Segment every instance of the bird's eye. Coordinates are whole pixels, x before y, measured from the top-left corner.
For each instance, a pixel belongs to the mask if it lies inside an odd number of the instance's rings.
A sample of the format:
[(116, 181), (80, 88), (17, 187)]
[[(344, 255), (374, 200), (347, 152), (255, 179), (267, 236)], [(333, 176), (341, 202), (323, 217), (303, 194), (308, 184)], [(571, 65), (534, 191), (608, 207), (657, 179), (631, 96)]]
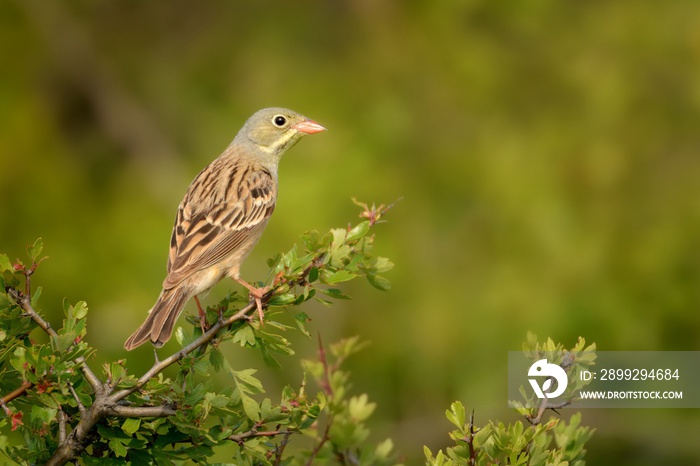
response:
[(276, 115), (272, 120), (274, 125), (278, 127), (282, 127), (287, 123), (287, 119), (282, 115)]

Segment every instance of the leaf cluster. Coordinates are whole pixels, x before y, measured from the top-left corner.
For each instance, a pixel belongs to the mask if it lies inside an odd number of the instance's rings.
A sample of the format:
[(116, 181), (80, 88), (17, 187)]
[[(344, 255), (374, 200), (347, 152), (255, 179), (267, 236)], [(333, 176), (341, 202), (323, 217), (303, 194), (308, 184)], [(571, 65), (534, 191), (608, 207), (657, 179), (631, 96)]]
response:
[(566, 401), (555, 403), (547, 399), (539, 400), (532, 390), (527, 390), (522, 386), (518, 389), (523, 400), (509, 400), (510, 405), (532, 422), (537, 423), (546, 409), (561, 407), (567, 406), (576, 401), (581, 390), (591, 382), (579, 376), (580, 372), (588, 369), (596, 363), (596, 347), (595, 342), (587, 346), (584, 338), (580, 337), (574, 346), (568, 349), (561, 343), (555, 343), (550, 337), (543, 343), (538, 342), (537, 336), (528, 331), (527, 339), (523, 346), (523, 354), (530, 361), (534, 362), (545, 358), (549, 363), (558, 365), (567, 373), (568, 383), (564, 394), (557, 398)]
[(455, 466), (459, 465), (480, 466), (499, 464), (506, 464), (516, 466), (583, 466), (584, 447), (594, 431), (587, 427), (580, 426), (581, 418), (580, 413), (573, 414), (568, 422), (554, 418), (545, 423), (526, 426), (521, 420), (507, 425), (501, 422), (496, 423), (491, 421), (482, 428), (474, 428), (473, 417), (467, 420), (464, 406), (459, 402), (454, 402), (446, 413), (447, 418), (458, 428), (450, 433), (450, 438), (455, 442), (455, 446), (447, 448), (445, 453), (441, 450), (434, 454), (425, 446), (426, 464), (430, 466)]
[[(527, 420), (528, 424), (518, 421), (508, 424), (490, 421), (484, 427), (475, 427), (473, 412), (468, 420), (463, 404), (455, 401), (446, 412), (447, 419), (457, 427), (449, 435), (456, 445), (434, 454), (425, 446), (426, 464), (430, 466), (482, 465), (505, 464), (517, 466), (584, 466), (585, 445), (594, 433), (594, 429), (582, 426), (580, 413), (573, 414), (568, 421), (553, 417), (542, 423), (543, 414), (549, 410), (556, 412), (551, 403), (546, 399), (535, 402), (521, 386), (520, 392), (526, 398), (526, 402), (509, 401), (512, 407)], [(562, 344), (556, 344), (549, 338), (543, 343), (538, 342), (536, 335), (529, 333), (523, 347), (524, 355), (533, 362), (546, 358), (549, 362), (557, 364), (570, 374), (595, 362), (595, 343), (587, 346), (581, 337), (572, 348), (567, 350)]]
[[(6, 414), (0, 421), (0, 429), (15, 431), (23, 437), (23, 443), (0, 441), (0, 450), (13, 461), (26, 464), (61, 464), (77, 460), (82, 464), (144, 464), (171, 465), (187, 460), (206, 465), (217, 452), (225, 451), (232, 465), (352, 464), (394, 464), (390, 439), (377, 446), (367, 446), (369, 431), (364, 424), (375, 408), (366, 395), (350, 396), (349, 375), (340, 368), (343, 361), (364, 346), (355, 338), (331, 346), (329, 360), (321, 345), (318, 361), (304, 361), (300, 387), (287, 386), (276, 396), (267, 394), (254, 368), (237, 368), (225, 355), (230, 344), (259, 351), (264, 363), (280, 368), (279, 357), (294, 353), (283, 333), (296, 329), (309, 337), (307, 313), (294, 309), (312, 298), (330, 306), (332, 299), (349, 299), (337, 285), (364, 275), (377, 289), (388, 290), (389, 283), (381, 274), (393, 266), (388, 259), (373, 256), (371, 228), (386, 210), (374, 208), (371, 219), (366, 216), (355, 226), (330, 230), (325, 236), (313, 231), (302, 236), (302, 244), (269, 260), (273, 283), (263, 300), (265, 321), (258, 320), (254, 304), (234, 292), (207, 310), (205, 329), (197, 318), (189, 318), (190, 324), (176, 329), (175, 337), (184, 348), (162, 360), (156, 360), (152, 368), (140, 377), (130, 372), (126, 359), (104, 364), (99, 376), (88, 365), (96, 350), (85, 343), (88, 309), (84, 301), (73, 305), (64, 302), (64, 322), (56, 330), (37, 312), (41, 288), (32, 289), (31, 278), (41, 261), (41, 240), (28, 248), (30, 262), (26, 265), (0, 254), (2, 278), (0, 298), (0, 393), (5, 394), (0, 403)], [(317, 382), (317, 392), (307, 387), (307, 374)], [(167, 377), (163, 371), (169, 367), (176, 371)]]
[[(42, 260), (40, 239), (28, 248), (29, 262), (13, 261), (0, 253), (0, 406), (6, 415), (0, 419), (0, 433), (14, 432), (15, 441), (0, 435), (0, 451), (14, 463), (60, 465), (71, 461), (85, 465), (172, 465), (187, 462), (211, 465), (214, 457), (224, 455), (230, 465), (398, 465), (391, 438), (373, 445), (367, 423), (377, 407), (365, 393), (353, 394), (350, 375), (343, 367), (344, 361), (368, 345), (355, 336), (326, 347), (319, 340), (318, 358), (303, 361), (298, 385), (286, 385), (278, 395), (269, 395), (253, 368), (237, 367), (226, 357), (230, 345), (259, 352), (263, 363), (280, 368), (280, 358), (294, 353), (284, 333), (296, 330), (309, 337), (307, 313), (296, 309), (311, 299), (330, 305), (333, 299), (349, 299), (337, 285), (363, 275), (376, 288), (389, 290), (389, 282), (381, 275), (394, 265), (387, 259), (373, 255), (371, 230), (389, 207), (360, 205), (364, 208), (359, 224), (321, 234), (312, 231), (302, 236), (302, 244), (269, 260), (272, 285), (262, 300), (265, 311), (264, 322), (258, 319), (256, 305), (234, 292), (207, 310), (205, 328), (195, 316), (174, 333), (183, 348), (163, 359), (157, 359), (147, 372), (139, 376), (130, 372), (125, 358), (104, 364), (97, 376), (89, 365), (96, 350), (86, 343), (88, 307), (84, 302), (63, 304), (64, 321), (55, 329), (43, 318), (39, 309), (41, 288), (32, 289), (32, 278)], [(468, 421), (463, 405), (455, 401), (446, 416), (457, 428), (449, 434), (456, 445), (434, 455), (425, 447), (427, 465), (488, 464), (580, 466), (592, 430), (580, 426), (580, 416), (574, 414), (568, 423), (554, 419), (541, 423), (542, 413), (552, 407), (544, 405), (531, 409), (517, 408), (532, 424), (489, 422), (485, 427), (475, 428), (472, 415)], [(529, 358), (541, 358), (544, 354), (563, 365), (566, 359), (555, 359), (555, 354), (593, 364), (595, 345), (587, 347), (582, 339), (568, 352), (550, 340), (540, 345), (531, 334), (524, 349)]]

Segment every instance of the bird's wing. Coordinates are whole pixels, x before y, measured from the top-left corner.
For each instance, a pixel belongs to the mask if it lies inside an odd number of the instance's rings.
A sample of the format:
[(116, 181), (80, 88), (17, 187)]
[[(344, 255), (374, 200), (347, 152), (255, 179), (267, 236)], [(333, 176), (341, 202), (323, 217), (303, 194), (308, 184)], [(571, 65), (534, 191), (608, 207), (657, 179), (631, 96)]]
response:
[(262, 168), (257, 169), (240, 167), (233, 169), (229, 177), (223, 176), (215, 170), (209, 170), (210, 177), (218, 176), (220, 183), (195, 180), (178, 210), (171, 240), (168, 268), (168, 274), (163, 284), (164, 288), (168, 289), (180, 283), (193, 273), (214, 265), (233, 254), (251, 238), (257, 239), (264, 228), (275, 207), (276, 191), (276, 182), (270, 172)]

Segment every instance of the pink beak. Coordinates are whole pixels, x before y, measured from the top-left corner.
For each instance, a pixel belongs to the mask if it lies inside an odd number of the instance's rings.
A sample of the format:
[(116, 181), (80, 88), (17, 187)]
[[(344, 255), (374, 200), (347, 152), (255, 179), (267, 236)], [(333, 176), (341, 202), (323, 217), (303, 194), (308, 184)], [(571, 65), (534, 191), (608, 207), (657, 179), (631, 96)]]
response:
[(293, 128), (300, 132), (308, 134), (312, 134), (324, 131), (326, 130), (326, 128), (312, 120), (308, 119), (296, 124), (291, 128)]

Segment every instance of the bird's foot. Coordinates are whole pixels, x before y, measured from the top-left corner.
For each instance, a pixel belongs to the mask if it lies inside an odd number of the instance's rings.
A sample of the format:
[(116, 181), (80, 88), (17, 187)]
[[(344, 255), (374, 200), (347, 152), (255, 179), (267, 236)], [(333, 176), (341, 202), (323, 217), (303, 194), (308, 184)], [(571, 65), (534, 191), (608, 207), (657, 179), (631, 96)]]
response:
[(260, 287), (256, 287), (250, 284), (239, 278), (238, 279), (234, 279), (249, 290), (249, 296), (255, 301), (258, 314), (260, 322), (263, 323), (264, 312), (262, 302), (262, 298), (272, 289), (268, 286)]
[(200, 327), (202, 331), (203, 335), (209, 328), (209, 326), (206, 319), (206, 313), (203, 309), (197, 296), (194, 296), (195, 301), (198, 309), (199, 319), (200, 317)]

